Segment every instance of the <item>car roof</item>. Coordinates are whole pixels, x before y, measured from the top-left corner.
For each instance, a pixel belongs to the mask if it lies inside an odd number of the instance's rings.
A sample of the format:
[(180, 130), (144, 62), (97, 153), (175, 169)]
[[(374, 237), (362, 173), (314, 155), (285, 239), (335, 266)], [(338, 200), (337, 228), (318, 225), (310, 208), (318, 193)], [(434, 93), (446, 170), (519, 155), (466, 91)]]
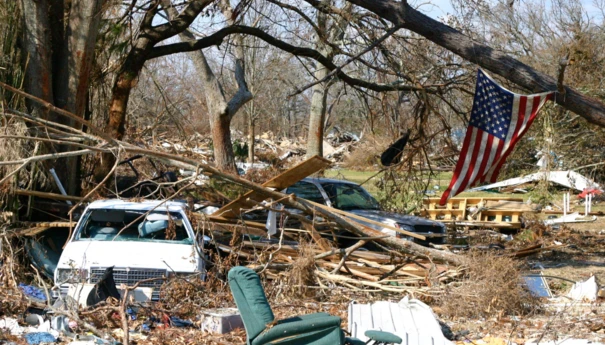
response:
[(322, 183), (340, 183), (344, 184), (359, 185), (356, 183), (351, 181), (335, 179), (323, 178), (305, 178), (301, 181), (307, 182), (324, 184)]
[(186, 206), (185, 202), (171, 201), (153, 200), (131, 201), (116, 199), (107, 199), (103, 200), (97, 200), (88, 205), (88, 209), (105, 209), (128, 210), (150, 210), (154, 209), (176, 211), (184, 210)]

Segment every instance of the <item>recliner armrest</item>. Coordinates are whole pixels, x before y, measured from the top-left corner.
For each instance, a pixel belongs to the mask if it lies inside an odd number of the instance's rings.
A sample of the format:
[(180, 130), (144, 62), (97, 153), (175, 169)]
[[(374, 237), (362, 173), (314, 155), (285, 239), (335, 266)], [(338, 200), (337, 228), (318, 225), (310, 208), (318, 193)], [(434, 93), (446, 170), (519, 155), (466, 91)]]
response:
[(341, 319), (336, 316), (311, 314), (311, 317), (296, 317), (282, 320), (272, 327), (264, 331), (252, 340), (251, 344), (256, 345), (263, 344), (284, 338), (294, 337), (298, 335), (303, 335), (307, 333), (312, 333), (330, 329), (340, 329)]

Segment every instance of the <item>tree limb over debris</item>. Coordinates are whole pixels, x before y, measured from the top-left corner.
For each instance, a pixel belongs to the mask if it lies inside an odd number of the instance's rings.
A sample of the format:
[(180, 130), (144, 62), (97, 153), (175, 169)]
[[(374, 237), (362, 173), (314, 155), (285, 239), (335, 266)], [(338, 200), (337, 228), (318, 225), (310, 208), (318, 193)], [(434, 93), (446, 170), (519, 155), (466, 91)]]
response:
[[(100, 152), (106, 154), (115, 154), (116, 152), (140, 154), (145, 156), (152, 157), (167, 164), (200, 172), (225, 181), (231, 182), (251, 190), (266, 198), (270, 198), (274, 200), (279, 200), (286, 206), (298, 209), (310, 215), (318, 214), (335, 223), (340, 227), (358, 235), (362, 237), (374, 237), (376, 242), (390, 247), (398, 251), (429, 259), (458, 265), (462, 263), (461, 258), (456, 254), (425, 247), (412, 242), (392, 236), (384, 237), (382, 232), (370, 228), (359, 223), (354, 220), (325, 208), (318, 207), (306, 199), (298, 199), (292, 195), (288, 195), (268, 188), (235, 175), (223, 172), (212, 166), (187, 157), (152, 150), (135, 146), (127, 142), (115, 139), (110, 142), (105, 141), (102, 137), (90, 134), (87, 139), (96, 142), (96, 151), (88, 149), (62, 153), (66, 155), (80, 155)], [(18, 168), (23, 168), (26, 163), (47, 159), (54, 159), (56, 155), (37, 155), (18, 161), (24, 163)], [(19, 113), (11, 115), (15, 117), (20, 117)], [(39, 138), (31, 137), (32, 142)], [(0, 87), (5, 86), (0, 83)], [(86, 197), (90, 197), (90, 192)], [(105, 178), (109, 177), (108, 173)]]

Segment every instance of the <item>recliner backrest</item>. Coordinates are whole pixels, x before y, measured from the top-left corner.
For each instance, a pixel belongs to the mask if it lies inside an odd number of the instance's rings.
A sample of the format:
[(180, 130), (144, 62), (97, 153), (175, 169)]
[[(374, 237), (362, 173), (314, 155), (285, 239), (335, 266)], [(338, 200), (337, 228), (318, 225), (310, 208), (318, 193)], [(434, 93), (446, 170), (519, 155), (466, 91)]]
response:
[(267, 299), (258, 275), (252, 270), (243, 266), (232, 267), (228, 274), (228, 282), (245, 327), (249, 343), (261, 333), (266, 328), (269, 323), (273, 322), (275, 318)]

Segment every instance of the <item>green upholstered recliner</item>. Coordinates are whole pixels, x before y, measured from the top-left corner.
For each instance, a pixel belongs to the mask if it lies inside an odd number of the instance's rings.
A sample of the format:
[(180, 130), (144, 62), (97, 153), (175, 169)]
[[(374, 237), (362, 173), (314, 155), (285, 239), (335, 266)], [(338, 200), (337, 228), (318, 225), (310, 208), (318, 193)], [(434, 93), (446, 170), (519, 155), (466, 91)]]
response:
[[(359, 344), (360, 340), (345, 338), (344, 333), (340, 327), (341, 321), (339, 317), (330, 315), (326, 313), (318, 313), (294, 317), (274, 322), (275, 318), (265, 294), (258, 275), (249, 268), (239, 266), (231, 269), (228, 274), (228, 282), (245, 327), (247, 335), (247, 345), (275, 344), (284, 345), (330, 345)], [(371, 337), (378, 343), (387, 343), (379, 338)], [(384, 332), (376, 332), (396, 338), (397, 336)]]

